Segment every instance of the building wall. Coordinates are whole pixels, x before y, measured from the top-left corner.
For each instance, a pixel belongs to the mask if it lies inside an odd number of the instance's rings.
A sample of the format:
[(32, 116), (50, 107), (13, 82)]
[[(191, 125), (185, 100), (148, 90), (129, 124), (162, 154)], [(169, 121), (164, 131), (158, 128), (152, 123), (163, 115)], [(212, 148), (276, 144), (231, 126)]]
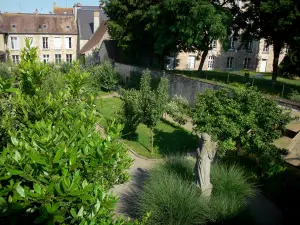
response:
[[(232, 70), (240, 70), (244, 69), (245, 58), (250, 58), (250, 62), (249, 67), (250, 70), (255, 70), (257, 66), (257, 57), (259, 49), (259, 42), (253, 42), (251, 51), (246, 50), (241, 44), (241, 43), (235, 40), (234, 49), (230, 49), (226, 52), (222, 47), (222, 45), (218, 40), (216, 48), (210, 50), (206, 58), (204, 63), (203, 70), (208, 70), (209, 56), (214, 56), (214, 70), (227, 70), (227, 57), (233, 57), (233, 61)], [(196, 53), (190, 53), (180, 52), (177, 57), (177, 63), (176, 69), (184, 70), (188, 70), (188, 60), (189, 56), (195, 56), (196, 58), (195, 67), (190, 70), (197, 70), (200, 64), (201, 54)]]
[(79, 40), (79, 50), (83, 48), (82, 47), (90, 40)]
[[(222, 44), (218, 41), (217, 43), (217, 47), (209, 51), (204, 64), (203, 70), (208, 70), (209, 56), (215, 56), (214, 70), (220, 70), (222, 71), (229, 70), (227, 67), (227, 57), (234, 57), (233, 63), (232, 70), (240, 70), (244, 69), (245, 58), (250, 58), (249, 70), (257, 71), (260, 72), (261, 68), (262, 61), (266, 59), (266, 68), (265, 72), (272, 72), (273, 60), (274, 56), (273, 51), (273, 45), (269, 46), (269, 52), (263, 52), (264, 46), (264, 41), (263, 39), (259, 41), (254, 41), (252, 45), (252, 51), (248, 51), (242, 46), (240, 42), (235, 41), (235, 49), (226, 51), (222, 48)], [(201, 58), (201, 54), (198, 54), (198, 52), (192, 52), (186, 53), (181, 51), (176, 57), (177, 65), (175, 65), (175, 69), (184, 70), (197, 70), (199, 66)], [(197, 58), (196, 59), (194, 68), (189, 69), (188, 64), (189, 56), (193, 56)], [(279, 63), (282, 61), (286, 54), (286, 49), (284, 48), (280, 54)]]
[[(273, 70), (273, 60), (274, 58), (273, 47), (271, 44), (269, 47), (269, 51), (267, 52), (264, 51), (264, 44), (265, 40), (263, 38), (259, 43), (258, 63), (256, 70), (257, 71), (259, 72), (261, 69), (261, 65), (263, 60), (266, 60), (266, 72), (272, 72)], [(281, 62), (284, 58), (286, 54), (286, 48), (283, 48), (280, 55), (279, 60), (279, 65)]]
[[(28, 36), (33, 38), (33, 46), (38, 48), (39, 59), (42, 61), (43, 57), (43, 55), (49, 55), (49, 61), (51, 62), (55, 62), (55, 54), (61, 54), (61, 59), (62, 61), (66, 61), (66, 54), (72, 54), (72, 60), (76, 60), (77, 58), (77, 35), (56, 35), (50, 34), (52, 35), (42, 34), (19, 34), (13, 35), (11, 34), (8, 39), (8, 48), (10, 52), (11, 59), (13, 55), (19, 55), (20, 57), (21, 49), (25, 47), (25, 40)], [(18, 37), (19, 48), (15, 50), (12, 49), (11, 37)], [(55, 37), (59, 37), (61, 38), (61, 42), (62, 44), (61, 49), (54, 49), (54, 39)], [(67, 49), (65, 45), (65, 37), (70, 37), (72, 38), (72, 42), (71, 49)], [(42, 49), (43, 44), (42, 41), (42, 37), (48, 37), (48, 45), (49, 49)]]
[(4, 34), (0, 34), (0, 51), (5, 51), (4, 37)]

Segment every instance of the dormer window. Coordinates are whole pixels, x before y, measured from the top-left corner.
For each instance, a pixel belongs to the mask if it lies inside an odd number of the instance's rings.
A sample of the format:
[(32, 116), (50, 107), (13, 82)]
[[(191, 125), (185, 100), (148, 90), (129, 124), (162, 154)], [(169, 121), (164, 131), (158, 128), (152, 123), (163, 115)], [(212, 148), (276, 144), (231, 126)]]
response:
[(46, 23), (45, 25), (44, 23), (43, 28), (46, 29), (47, 27)]
[(12, 28), (16, 28), (16, 24), (12, 24), (11, 26)]
[(70, 30), (70, 26), (66, 26), (66, 30)]
[(39, 30), (41, 30), (42, 26), (40, 24), (39, 26)]

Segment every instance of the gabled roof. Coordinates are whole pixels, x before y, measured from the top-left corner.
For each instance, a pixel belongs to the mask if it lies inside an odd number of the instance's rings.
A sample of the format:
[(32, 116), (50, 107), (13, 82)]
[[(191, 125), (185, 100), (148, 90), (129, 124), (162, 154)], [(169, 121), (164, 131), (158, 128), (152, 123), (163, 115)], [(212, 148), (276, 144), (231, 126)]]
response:
[(82, 6), (82, 7), (78, 9), (77, 14), (78, 18), (79, 36), (80, 40), (88, 40), (91, 38), (95, 31), (94, 30), (94, 13), (95, 11), (99, 11), (100, 13), (100, 24), (102, 21), (106, 21), (109, 19), (108, 18), (104, 11), (98, 6)]
[(0, 14), (0, 33), (23, 34), (39, 34), (37, 33), (44, 34), (78, 34), (76, 23), (73, 15), (65, 15), (43, 14), (29, 14), (9, 13)]
[(107, 31), (108, 30), (107, 25), (107, 21), (102, 21), (100, 24), (100, 25), (96, 31), (92, 36), (90, 40), (80, 49), (79, 54), (83, 54), (89, 51), (94, 48), (97, 44), (99, 44), (103, 37)]

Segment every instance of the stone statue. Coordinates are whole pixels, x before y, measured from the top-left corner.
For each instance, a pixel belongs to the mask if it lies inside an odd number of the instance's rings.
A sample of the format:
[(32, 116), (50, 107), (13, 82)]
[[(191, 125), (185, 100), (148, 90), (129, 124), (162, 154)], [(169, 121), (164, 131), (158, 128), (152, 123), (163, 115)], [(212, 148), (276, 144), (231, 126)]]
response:
[(210, 182), (210, 177), (211, 163), (213, 160), (216, 153), (216, 149), (217, 145), (216, 143), (211, 141), (211, 136), (206, 133), (198, 134), (198, 135), (200, 142), (197, 151), (196, 163), (195, 167), (196, 183), (199, 188), (201, 188), (202, 194), (209, 197), (211, 195), (212, 189), (212, 185)]

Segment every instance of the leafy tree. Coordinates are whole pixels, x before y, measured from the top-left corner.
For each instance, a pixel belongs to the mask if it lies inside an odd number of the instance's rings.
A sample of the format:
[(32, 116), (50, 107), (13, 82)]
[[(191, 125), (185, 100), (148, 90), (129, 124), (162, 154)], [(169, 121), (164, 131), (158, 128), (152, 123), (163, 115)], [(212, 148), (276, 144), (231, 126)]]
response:
[(139, 124), (142, 123), (146, 125), (151, 131), (151, 136), (152, 152), (153, 150), (153, 145), (154, 141), (153, 130), (163, 115), (165, 111), (168, 100), (168, 80), (162, 76), (158, 85), (157, 89), (151, 89), (151, 78), (149, 70), (145, 70), (142, 75), (140, 86), (140, 90), (131, 90), (123, 91), (122, 94), (123, 105), (121, 114), (124, 122), (125, 122), (126, 132), (135, 132)]
[(151, 80), (150, 71), (146, 69), (143, 73), (140, 86), (140, 93), (141, 115), (142, 121), (146, 126), (150, 128), (151, 132), (151, 136), (152, 152), (153, 150), (154, 138), (153, 134), (153, 130), (161, 118), (164, 112), (168, 99), (168, 80), (165, 78), (161, 78), (160, 82), (158, 86), (157, 90), (151, 90)]
[(272, 100), (266, 98), (252, 88), (236, 88), (229, 91), (225, 89), (217, 91), (208, 90), (203, 94), (198, 94), (193, 114), (193, 121), (197, 131), (210, 133), (218, 143), (218, 154), (224, 156), (227, 151), (233, 151), (238, 150), (250, 154), (255, 154), (258, 158), (260, 162), (259, 166), (264, 169), (264, 173), (270, 175), (281, 170), (281, 164), (279, 164), (281, 158), (279, 152), (272, 143), (276, 139), (280, 137), (285, 128), (285, 126), (290, 120), (290, 116)]
[(235, 17), (235, 32), (239, 34), (242, 33), (242, 40), (247, 40), (254, 39), (259, 40), (263, 38), (267, 41), (268, 45), (273, 45), (273, 51), (274, 55), (273, 64), (273, 71), (272, 80), (275, 84), (278, 74), (278, 66), (280, 53), (285, 44), (291, 40), (294, 36), (299, 36), (299, 32), (298, 23), (300, 18), (299, 9), (300, 5), (298, 1), (288, 0), (265, 0), (259, 1), (255, 0), (245, 1), (245, 8)]
[(150, 23), (156, 38), (155, 49), (163, 54), (167, 52), (168, 53), (173, 50), (189, 52), (196, 52), (194, 51), (202, 52), (200, 65), (197, 71), (201, 72), (208, 52), (211, 48), (213, 40), (226, 40), (231, 19), (230, 12), (220, 5), (218, 1), (196, 0), (181, 0), (177, 1), (171, 0), (160, 1), (160, 4), (153, 5), (150, 9), (150, 13), (152, 20)]

